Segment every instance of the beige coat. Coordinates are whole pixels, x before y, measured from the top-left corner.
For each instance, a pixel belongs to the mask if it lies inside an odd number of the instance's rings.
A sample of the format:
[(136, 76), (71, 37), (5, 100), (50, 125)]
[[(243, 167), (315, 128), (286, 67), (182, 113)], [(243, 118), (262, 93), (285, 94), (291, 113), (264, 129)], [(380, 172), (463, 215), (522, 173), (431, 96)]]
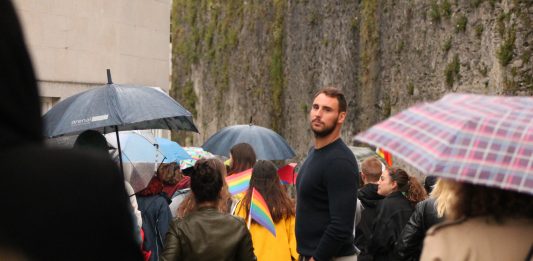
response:
[(511, 219), (507, 220), (502, 224), (498, 224), (493, 221), (489, 221), (484, 217), (479, 217), (453, 222), (446, 222), (436, 226), (429, 230), (425, 239), (421, 260), (425, 261), (448, 260), (472, 261), (475, 260), (483, 261), (488, 260), (525, 260), (530, 250), (533, 246), (533, 219)]

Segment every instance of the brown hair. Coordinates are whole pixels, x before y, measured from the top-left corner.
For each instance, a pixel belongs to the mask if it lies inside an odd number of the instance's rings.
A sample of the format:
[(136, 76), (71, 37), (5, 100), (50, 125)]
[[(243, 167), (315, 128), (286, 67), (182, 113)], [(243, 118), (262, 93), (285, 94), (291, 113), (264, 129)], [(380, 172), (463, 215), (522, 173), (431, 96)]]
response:
[(390, 178), (397, 183), (398, 191), (404, 192), (407, 199), (414, 205), (428, 197), (425, 190), (415, 177), (410, 175), (404, 170), (400, 168), (391, 168), (389, 171)]
[(256, 161), (256, 155), (254, 150), (249, 143), (240, 143), (235, 145), (230, 149), (230, 153), (232, 158), (231, 163), (230, 170), (227, 175), (230, 175), (249, 169), (253, 167)]
[(156, 174), (158, 177), (164, 184), (169, 185), (174, 185), (180, 181), (183, 177), (183, 175), (179, 169), (179, 165), (178, 165), (174, 162), (170, 163), (161, 163), (158, 168)]
[(366, 176), (368, 181), (374, 182), (378, 181), (382, 173), (382, 163), (375, 157), (371, 157), (366, 159), (365, 159), (361, 165), (361, 172)]
[[(206, 182), (200, 182), (199, 177), (193, 177), (198, 173), (202, 174), (206, 172), (206, 167), (212, 170), (216, 170), (216, 173), (221, 177), (215, 179), (221, 180), (222, 184), (216, 201), (218, 211), (224, 213), (228, 213), (228, 203), (231, 199), (227, 184), (225, 180), (226, 174), (226, 170), (224, 164), (219, 160), (215, 158), (211, 158), (209, 159), (201, 159), (197, 161), (194, 167), (193, 173), (191, 175), (191, 189), (194, 193), (189, 193), (185, 198), (178, 208), (177, 216), (181, 218), (186, 216), (189, 213), (197, 210), (197, 204), (202, 202), (200, 201), (199, 203), (197, 197), (203, 193), (199, 190), (203, 190), (206, 188), (193, 188), (193, 179), (195, 183), (194, 187), (197, 185), (201, 185)], [(193, 191), (197, 190), (196, 193)]]
[(288, 218), (295, 215), (294, 205), (281, 184), (276, 167), (271, 161), (261, 160), (254, 165), (252, 175), (250, 182), (250, 188), (242, 200), (241, 207), (245, 207), (246, 211), (246, 220), (248, 219), (252, 190), (251, 188), (255, 188), (264, 198), (267, 204), (273, 220), (275, 224), (284, 218)]
[(346, 99), (343, 93), (339, 88), (332, 86), (328, 86), (321, 89), (315, 94), (314, 98), (321, 94), (324, 94), (329, 97), (335, 98), (338, 100), (339, 108), (339, 112), (346, 112), (347, 110), (347, 104)]
[(455, 220), (466, 217), (489, 216), (500, 222), (507, 217), (520, 218), (518, 217), (533, 218), (533, 196), (517, 192), (488, 187), (480, 185), (476, 185), (447, 180), (455, 198), (451, 203), (448, 211), (446, 215), (450, 220)]

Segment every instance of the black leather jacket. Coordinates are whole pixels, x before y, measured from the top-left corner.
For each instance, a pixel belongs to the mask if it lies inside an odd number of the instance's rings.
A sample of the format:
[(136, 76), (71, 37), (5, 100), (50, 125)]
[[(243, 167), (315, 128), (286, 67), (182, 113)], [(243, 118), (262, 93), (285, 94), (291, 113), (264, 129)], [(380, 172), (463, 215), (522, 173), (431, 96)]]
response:
[(442, 218), (438, 218), (435, 203), (435, 198), (429, 198), (417, 204), (414, 211), (402, 232), (400, 238), (397, 243), (397, 252), (401, 260), (419, 260), (425, 235), (428, 229), (435, 224), (442, 222)]
[(256, 259), (254, 254), (251, 236), (244, 221), (240, 218), (227, 214), (220, 213), (214, 208), (202, 208), (199, 210), (191, 213), (182, 219), (174, 219), (167, 234), (165, 242), (165, 248), (160, 260), (240, 260), (247, 261)]

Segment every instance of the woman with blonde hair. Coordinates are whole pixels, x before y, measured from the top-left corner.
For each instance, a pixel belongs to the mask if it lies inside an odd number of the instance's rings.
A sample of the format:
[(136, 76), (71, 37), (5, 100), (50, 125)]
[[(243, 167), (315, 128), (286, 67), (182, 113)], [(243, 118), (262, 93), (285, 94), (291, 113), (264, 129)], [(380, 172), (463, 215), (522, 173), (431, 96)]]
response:
[(409, 175), (403, 169), (395, 168), (385, 169), (382, 174), (378, 183), (378, 194), (385, 196), (378, 208), (378, 213), (373, 225), (373, 231), (369, 246), (369, 253), (373, 255), (374, 260), (396, 260), (398, 259), (395, 247), (402, 231), (414, 210), (415, 205), (427, 197), (425, 190), (415, 177)]
[[(444, 180), (449, 191), (445, 210), (446, 222), (435, 226), (428, 231), (424, 243), (421, 260), (533, 260), (533, 196), (528, 194), (449, 180)], [(440, 202), (436, 208), (439, 209)]]
[(254, 221), (252, 221), (249, 229), (251, 233), (254, 247), (254, 251), (259, 261), (278, 260), (298, 260), (298, 254), (296, 248), (295, 225), (295, 210), (294, 205), (281, 184), (276, 167), (271, 161), (261, 160), (254, 165), (250, 184), (250, 188), (236, 207), (236, 215), (249, 221), (252, 190), (253, 187), (263, 196), (271, 214), (276, 230), (276, 236), (272, 235), (270, 231)]

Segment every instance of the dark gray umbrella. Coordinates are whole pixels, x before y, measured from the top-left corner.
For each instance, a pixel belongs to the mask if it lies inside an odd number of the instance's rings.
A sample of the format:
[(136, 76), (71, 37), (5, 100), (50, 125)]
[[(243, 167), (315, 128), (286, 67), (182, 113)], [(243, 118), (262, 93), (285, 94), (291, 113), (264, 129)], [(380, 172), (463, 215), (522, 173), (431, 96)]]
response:
[[(116, 132), (119, 151), (121, 153), (120, 143), (118, 137), (118, 131), (127, 130), (158, 129), (183, 130), (199, 132), (193, 122), (191, 113), (168, 95), (154, 88), (141, 86), (113, 84), (111, 78), (110, 71), (107, 70), (108, 84), (72, 96), (60, 102), (47, 112), (43, 117), (46, 137), (54, 137), (78, 134), (86, 130), (97, 130), (103, 133)], [(122, 155), (120, 159), (122, 169)]]
[(263, 127), (250, 124), (251, 125), (234, 125), (222, 129), (209, 138), (202, 146), (203, 149), (217, 155), (225, 156), (229, 156), (229, 151), (235, 144), (242, 143), (247, 143), (251, 145), (256, 153), (257, 159), (268, 160), (282, 160), (289, 159), (295, 156), (293, 149), (288, 144), (284, 138), (275, 132), (269, 129)]
[(56, 105), (43, 116), (46, 137), (54, 137), (73, 134), (78, 134), (86, 130), (93, 129), (105, 133), (114, 131), (116, 126), (119, 131), (126, 130), (159, 129), (198, 131), (193, 122), (191, 113), (184, 108), (177, 102), (166, 94), (154, 88), (139, 86), (108, 83), (108, 84), (74, 95), (60, 102)]

